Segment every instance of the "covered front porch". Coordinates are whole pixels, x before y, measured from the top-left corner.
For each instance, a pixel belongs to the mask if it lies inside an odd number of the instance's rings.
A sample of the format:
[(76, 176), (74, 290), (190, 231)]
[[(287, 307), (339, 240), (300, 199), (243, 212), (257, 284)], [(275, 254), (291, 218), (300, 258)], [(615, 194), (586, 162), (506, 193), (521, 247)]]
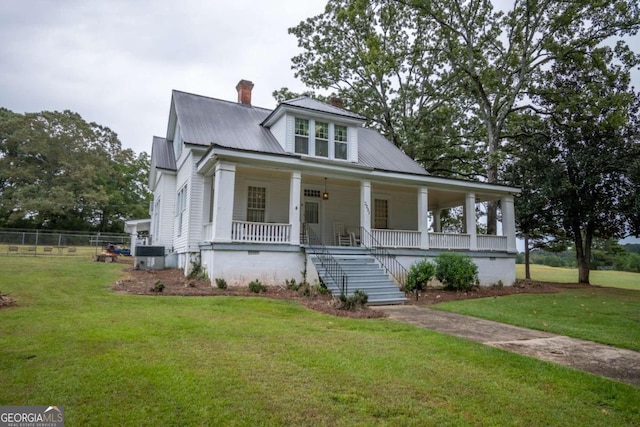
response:
[[(241, 165), (230, 161), (218, 160), (205, 174), (203, 193), (203, 241), (213, 243), (246, 243), (276, 245), (304, 245), (307, 237), (305, 229), (318, 236), (319, 241), (326, 246), (363, 246), (403, 249), (475, 251), (515, 253), (515, 222), (512, 189), (505, 187), (504, 191), (496, 191), (496, 186), (424, 176), (376, 173), (368, 170), (345, 173), (331, 167), (315, 164), (307, 170), (290, 170), (276, 166)], [(476, 205), (489, 201), (499, 201), (501, 213), (500, 235), (479, 234), (476, 218)], [(444, 209), (463, 208), (462, 232), (443, 232), (441, 214)]]

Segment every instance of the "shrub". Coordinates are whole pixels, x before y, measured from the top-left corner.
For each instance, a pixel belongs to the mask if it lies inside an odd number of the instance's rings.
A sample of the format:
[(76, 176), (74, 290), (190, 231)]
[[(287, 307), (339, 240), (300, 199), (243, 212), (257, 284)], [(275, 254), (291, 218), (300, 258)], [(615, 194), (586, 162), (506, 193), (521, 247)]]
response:
[(313, 286), (317, 293), (321, 295), (331, 295), (331, 291), (327, 288), (326, 284), (322, 282), (320, 282), (320, 283)]
[(341, 304), (338, 309), (347, 310), (354, 310), (362, 307), (366, 305), (368, 301), (368, 295), (363, 291), (357, 289), (352, 296), (348, 296), (343, 293), (339, 297)]
[(249, 284), (249, 290), (252, 292), (256, 293), (265, 292), (267, 291), (267, 287), (260, 282), (259, 279), (254, 280), (256, 281), (251, 281)]
[(414, 263), (410, 268), (404, 288), (404, 292), (414, 292), (417, 301), (419, 297), (419, 292), (425, 289), (435, 274), (436, 266), (425, 258), (424, 260)]
[(227, 289), (227, 283), (225, 279), (223, 278), (216, 278), (215, 280), (216, 284), (219, 289)]
[(285, 283), (286, 289), (296, 291), (298, 291), (303, 284), (305, 282), (298, 284), (294, 278), (293, 278), (289, 280), (286, 280), (285, 278)]
[(470, 257), (456, 253), (441, 253), (436, 260), (437, 264), (435, 273), (436, 277), (444, 286), (446, 290), (465, 291), (471, 289), (479, 284), (477, 267)]
[(207, 280), (208, 278), (206, 271), (201, 262), (201, 257), (198, 255), (191, 260), (191, 270), (188, 276), (189, 278), (198, 280), (199, 279), (203, 280)]
[(158, 293), (162, 293), (165, 288), (165, 286), (162, 281), (158, 280), (155, 284), (151, 291)]

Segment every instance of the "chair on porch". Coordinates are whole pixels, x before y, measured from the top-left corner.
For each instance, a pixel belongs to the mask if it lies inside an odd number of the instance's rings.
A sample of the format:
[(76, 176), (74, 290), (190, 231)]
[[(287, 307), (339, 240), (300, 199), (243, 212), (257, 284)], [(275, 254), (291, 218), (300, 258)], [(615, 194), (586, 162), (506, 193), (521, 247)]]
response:
[(334, 224), (334, 244), (337, 246), (351, 246), (351, 237), (346, 231), (344, 223), (336, 222)]

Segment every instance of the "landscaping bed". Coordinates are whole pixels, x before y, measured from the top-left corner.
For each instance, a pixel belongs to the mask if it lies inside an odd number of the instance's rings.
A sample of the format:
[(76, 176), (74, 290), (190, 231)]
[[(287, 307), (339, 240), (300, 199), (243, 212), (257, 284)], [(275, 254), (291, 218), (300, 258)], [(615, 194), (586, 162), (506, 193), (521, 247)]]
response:
[[(287, 288), (285, 284), (267, 287), (265, 292), (256, 293), (249, 290), (249, 286), (231, 286), (223, 290), (211, 285), (209, 279), (197, 279), (185, 277), (182, 270), (176, 269), (152, 270), (136, 270), (132, 268), (127, 268), (128, 278), (116, 282), (113, 286), (114, 291), (140, 295), (195, 296), (224, 296), (263, 297), (298, 301), (310, 309), (337, 316), (356, 318), (374, 318), (384, 316), (384, 314), (366, 307), (355, 310), (345, 310), (339, 308), (339, 301), (331, 296), (322, 294), (312, 289), (306, 293), (302, 289), (297, 291)], [(519, 280), (514, 286), (490, 287), (482, 287), (466, 292), (455, 292), (438, 289), (429, 289), (422, 292), (418, 302), (410, 294), (407, 304), (422, 305), (431, 305), (446, 301), (493, 297), (515, 294), (528, 293), (553, 293), (558, 292), (562, 289), (584, 287), (576, 284), (562, 284)], [(162, 284), (162, 291), (158, 291), (158, 284)]]

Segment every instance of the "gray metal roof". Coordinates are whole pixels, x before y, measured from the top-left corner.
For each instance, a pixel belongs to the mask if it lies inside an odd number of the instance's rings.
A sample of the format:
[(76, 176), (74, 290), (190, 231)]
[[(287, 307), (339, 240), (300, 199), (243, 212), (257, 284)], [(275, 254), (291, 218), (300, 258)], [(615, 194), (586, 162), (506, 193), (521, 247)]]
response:
[(269, 110), (178, 91), (173, 91), (173, 99), (183, 139), (187, 143), (208, 146), (213, 143), (224, 147), (270, 153), (284, 153), (283, 149), (268, 129), (263, 128), (260, 124), (269, 114)]
[(164, 138), (156, 136), (153, 137), (152, 152), (152, 157), (155, 162), (155, 167), (157, 168), (175, 171), (176, 169), (176, 163), (173, 148), (171, 143)]
[(358, 128), (358, 163), (367, 166), (386, 171), (401, 172), (424, 175), (428, 175), (427, 171), (377, 131), (372, 129), (364, 128)]
[(309, 97), (304, 96), (284, 101), (280, 104), (288, 105), (317, 112), (327, 113), (360, 120), (366, 120), (366, 118), (360, 115), (332, 105), (324, 103)]
[[(232, 149), (287, 155), (298, 157), (295, 153), (286, 153), (268, 129), (260, 125), (271, 112), (269, 110), (173, 90), (173, 101), (184, 141), (188, 143), (206, 146), (213, 144)], [(358, 127), (358, 165), (386, 171), (427, 175), (427, 171), (410, 158), (392, 143), (375, 130)], [(351, 118), (362, 118), (357, 115), (306, 97), (284, 102), (291, 105), (323, 112), (344, 115)]]

